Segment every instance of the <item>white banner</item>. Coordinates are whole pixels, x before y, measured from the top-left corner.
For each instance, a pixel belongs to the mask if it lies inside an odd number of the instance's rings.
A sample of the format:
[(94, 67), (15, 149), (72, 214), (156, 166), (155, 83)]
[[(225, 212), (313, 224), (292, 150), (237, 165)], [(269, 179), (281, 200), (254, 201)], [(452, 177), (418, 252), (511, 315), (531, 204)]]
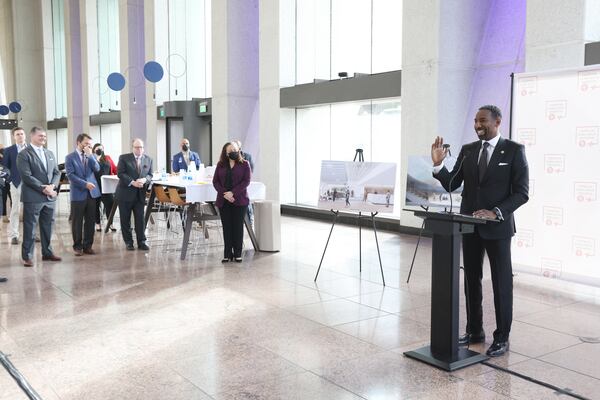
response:
[(515, 74), (513, 101), (513, 140), (525, 144), (530, 173), (530, 201), (516, 212), (517, 233), (513, 241), (513, 259), (516, 269), (556, 278), (600, 286), (600, 258), (598, 254), (600, 239), (600, 202), (598, 196), (600, 180), (600, 67), (533, 74)]

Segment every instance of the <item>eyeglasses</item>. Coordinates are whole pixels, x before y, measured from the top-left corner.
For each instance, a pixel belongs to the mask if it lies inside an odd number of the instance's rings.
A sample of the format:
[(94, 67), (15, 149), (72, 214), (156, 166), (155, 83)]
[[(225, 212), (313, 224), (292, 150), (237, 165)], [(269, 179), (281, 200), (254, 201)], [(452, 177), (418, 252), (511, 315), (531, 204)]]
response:
[(145, 147), (143, 146), (135, 146), (132, 148), (137, 149), (142, 149)]

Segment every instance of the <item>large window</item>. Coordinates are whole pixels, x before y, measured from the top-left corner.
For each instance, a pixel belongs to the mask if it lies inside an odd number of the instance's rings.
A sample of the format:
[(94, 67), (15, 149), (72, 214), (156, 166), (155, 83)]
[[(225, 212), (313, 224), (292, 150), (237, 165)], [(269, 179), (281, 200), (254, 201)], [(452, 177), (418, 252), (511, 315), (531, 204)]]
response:
[(211, 68), (211, 0), (155, 0), (155, 48), (156, 60), (165, 68), (165, 77), (157, 83), (155, 96), (157, 104), (161, 104), (165, 101), (182, 100), (190, 100), (194, 98), (207, 98), (211, 96), (211, 81), (212, 77)]
[(98, 82), (97, 91), (95, 94), (98, 98), (100, 112), (104, 112), (121, 109), (120, 104), (120, 92), (110, 90), (107, 84), (107, 78), (110, 73), (121, 71), (120, 60), (119, 35), (119, 4), (118, 0), (97, 0), (97, 18), (98, 38), (97, 42), (98, 48)]
[(52, 86), (53, 96), (51, 96), (53, 103), (48, 105), (47, 110), (47, 116), (49, 120), (59, 118), (63, 118), (67, 116), (67, 91), (66, 68), (65, 28), (64, 13), (64, 0), (52, 0), (51, 3), (52, 8), (51, 12), (52, 18), (52, 61), (53, 69), (52, 78), (53, 76)]
[[(397, 163), (396, 186), (400, 185), (400, 131), (401, 127), (400, 110), (400, 98), (335, 104), (317, 107), (301, 108), (296, 110), (296, 124), (288, 128), (294, 131), (296, 151), (295, 199), (291, 202), (300, 205), (316, 206), (318, 197), (318, 188), (320, 176), (321, 160), (341, 160), (352, 161), (357, 148), (363, 149), (364, 161)], [(281, 197), (291, 201), (291, 196), (287, 193)], [(401, 204), (400, 198), (395, 198), (395, 204)], [(399, 216), (400, 211), (398, 207), (394, 215)], [(284, 136), (291, 132), (283, 132)]]
[[(316, 79), (337, 79), (340, 72), (346, 72), (350, 77), (357, 73), (376, 73), (401, 69), (402, 42), (402, 0), (282, 0), (280, 4), (281, 62), (287, 67), (282, 71), (280, 83), (283, 87), (295, 84), (311, 83)], [(293, 70), (293, 74), (288, 71), (290, 66)], [(294, 52), (289, 51), (290, 47), (295, 48)]]

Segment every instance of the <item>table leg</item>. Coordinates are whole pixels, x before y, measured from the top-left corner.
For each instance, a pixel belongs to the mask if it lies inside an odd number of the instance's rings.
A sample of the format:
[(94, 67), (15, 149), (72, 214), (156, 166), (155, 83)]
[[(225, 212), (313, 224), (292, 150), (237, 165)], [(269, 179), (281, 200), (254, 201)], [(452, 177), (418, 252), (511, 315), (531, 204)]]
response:
[(188, 208), (184, 234), (180, 259), (183, 260), (185, 259), (190, 236), (191, 232), (192, 224), (193, 223), (197, 205), (197, 203), (192, 203)]

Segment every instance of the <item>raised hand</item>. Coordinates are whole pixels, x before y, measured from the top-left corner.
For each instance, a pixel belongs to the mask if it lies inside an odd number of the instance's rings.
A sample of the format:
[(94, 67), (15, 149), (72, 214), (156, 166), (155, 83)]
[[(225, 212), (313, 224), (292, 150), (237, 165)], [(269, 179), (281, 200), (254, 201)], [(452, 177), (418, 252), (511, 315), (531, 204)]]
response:
[(437, 136), (434, 142), (431, 147), (431, 156), (434, 166), (437, 166), (441, 164), (445, 158), (447, 154), (448, 150), (443, 147), (443, 137)]

